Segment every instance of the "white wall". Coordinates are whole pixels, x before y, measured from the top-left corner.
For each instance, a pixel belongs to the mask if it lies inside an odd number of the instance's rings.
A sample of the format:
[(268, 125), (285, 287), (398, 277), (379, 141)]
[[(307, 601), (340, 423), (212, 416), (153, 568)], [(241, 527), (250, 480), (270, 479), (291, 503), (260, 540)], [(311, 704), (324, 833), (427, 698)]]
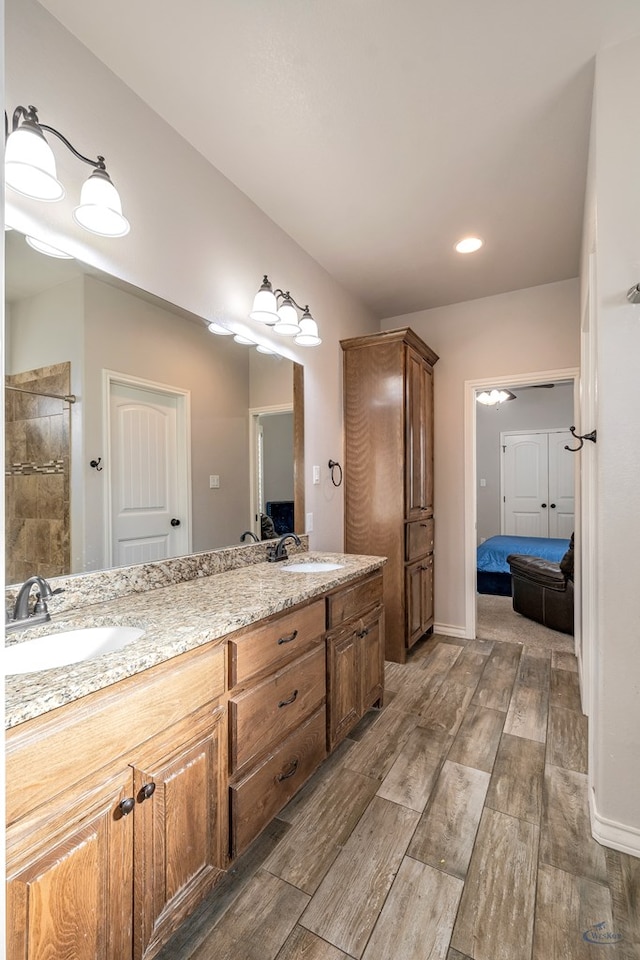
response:
[[(42, 121), (60, 129), (85, 154), (103, 153), (133, 229), (121, 240), (94, 238), (73, 223), (70, 213), (89, 169), (54, 143), (59, 175), (67, 187), (67, 197), (58, 204), (41, 204), (12, 195), (8, 218), (22, 231), (39, 234), (88, 262), (203, 317), (223, 316), (244, 324), (249, 331), (305, 365), (305, 509), (315, 515), (311, 546), (321, 549), (340, 549), (343, 544), (343, 492), (330, 484), (327, 459), (342, 459), (342, 414), (340, 337), (362, 335), (378, 328), (371, 315), (263, 213), (141, 101), (34, 0), (8, 0), (6, 12), (5, 100), (10, 117), (16, 104), (36, 104)], [(265, 271), (278, 286), (289, 288), (298, 301), (310, 304), (324, 342), (317, 348), (298, 348), (247, 318), (255, 292)], [(322, 484), (311, 484), (313, 463), (322, 465)]]
[(595, 461), (595, 502), (582, 524), (590, 526), (590, 549), (596, 559), (595, 600), (586, 632), (592, 641), (591, 659), (590, 772), (593, 822), (596, 837), (640, 856), (640, 604), (638, 546), (640, 542), (640, 435), (637, 428), (640, 405), (640, 306), (628, 304), (625, 295), (628, 288), (640, 281), (640, 182), (637, 171), (640, 154), (640, 127), (634, 120), (640, 86), (640, 37), (602, 51), (597, 57), (589, 184), (585, 213), (582, 301), (591, 328), (586, 334), (595, 353), (597, 393), (597, 421), (583, 424), (586, 429), (598, 428), (597, 444), (586, 452), (587, 463)]
[[(500, 432), (531, 431), (559, 428), (566, 430), (573, 424), (574, 416), (573, 383), (559, 383), (550, 388), (513, 388), (516, 399), (492, 407), (476, 404), (477, 525), (477, 543), (501, 532), (500, 465), (501, 461)], [(486, 484), (480, 487), (481, 478)]]
[(579, 284), (577, 280), (570, 280), (388, 319), (381, 324), (383, 330), (409, 325), (440, 357), (434, 369), (435, 441), (435, 619), (438, 624), (464, 635), (465, 625), (464, 534), (464, 382), (468, 380), (533, 373), (577, 366), (579, 361)]

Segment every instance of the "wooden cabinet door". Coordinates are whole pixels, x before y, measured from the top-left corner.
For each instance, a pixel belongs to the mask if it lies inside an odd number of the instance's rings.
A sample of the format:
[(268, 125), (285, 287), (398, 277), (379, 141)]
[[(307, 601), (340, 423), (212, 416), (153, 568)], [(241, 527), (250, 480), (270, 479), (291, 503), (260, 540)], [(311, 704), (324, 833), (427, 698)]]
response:
[(136, 799), (136, 829), (134, 909), (134, 960), (153, 957), (178, 925), (218, 880), (226, 861), (227, 836), (223, 784), (226, 772), (224, 746), (225, 739), (224, 708), (219, 708), (208, 717), (206, 728), (194, 737), (194, 718), (175, 726), (174, 744), (187, 744), (173, 751), (165, 744), (156, 759), (135, 765), (134, 780)]
[(74, 822), (70, 830), (56, 822), (45, 842), (29, 851), (22, 842), (19, 856), (10, 848), (8, 854), (7, 912), (7, 960), (122, 960), (132, 955), (133, 816), (124, 814), (120, 802), (133, 797), (132, 771), (128, 768), (86, 799), (86, 808), (79, 818), (77, 805), (69, 812), (68, 819)]
[(374, 704), (382, 705), (382, 701), (384, 686), (384, 614), (381, 607), (364, 619), (358, 631), (359, 649), (360, 696), (359, 701), (359, 713), (361, 717)]
[(354, 627), (327, 636), (328, 674), (327, 678), (328, 728), (329, 749), (332, 750), (355, 724), (359, 718), (360, 685), (358, 648), (359, 641)]
[(407, 643), (410, 648), (426, 631), (433, 623), (433, 556), (429, 556), (405, 567), (406, 618), (407, 628)]
[(405, 482), (405, 495), (406, 499), (405, 514), (407, 519), (414, 519), (433, 511), (433, 496), (432, 443), (433, 439), (432, 394), (432, 376), (431, 369), (424, 359), (411, 348), (407, 348), (406, 361), (406, 419)]

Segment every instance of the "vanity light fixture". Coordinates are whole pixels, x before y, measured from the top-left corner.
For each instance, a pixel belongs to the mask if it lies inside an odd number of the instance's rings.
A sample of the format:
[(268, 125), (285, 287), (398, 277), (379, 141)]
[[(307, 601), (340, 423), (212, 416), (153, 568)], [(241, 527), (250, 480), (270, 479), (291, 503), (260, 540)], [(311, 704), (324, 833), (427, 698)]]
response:
[(322, 342), (318, 334), (317, 324), (310, 312), (308, 305), (300, 306), (291, 295), (289, 291), (285, 291), (279, 288), (273, 289), (267, 275), (264, 275), (262, 284), (255, 297), (252, 310), (249, 315), (251, 319), (261, 322), (273, 327), (274, 331), (282, 335), (294, 337), (294, 342), (301, 346), (316, 346)]
[(500, 389), (500, 390), (494, 388), (490, 391), (484, 391), (476, 395), (476, 401), (484, 405), (496, 405), (511, 400), (516, 399), (515, 395), (509, 391)]
[(237, 333), (234, 336), (234, 341), (240, 344), (247, 345), (255, 345), (255, 342), (249, 338), (241, 334)]
[(29, 235), (28, 234), (25, 238), (27, 244), (35, 250), (42, 254), (59, 259), (74, 259), (73, 256), (43, 241)]
[(53, 127), (40, 122), (35, 106), (17, 106), (13, 113), (11, 134), (8, 127), (8, 119), (5, 112), (5, 181), (7, 186), (24, 196), (48, 202), (58, 201), (64, 197), (65, 191), (57, 176), (54, 154), (45, 137), (43, 131), (53, 134), (79, 159), (95, 169), (81, 187), (80, 204), (73, 211), (74, 220), (89, 231), (102, 236), (117, 237), (126, 235), (131, 227), (123, 215), (120, 198), (106, 170), (104, 157), (99, 155), (95, 160), (84, 156), (76, 150), (66, 137)]

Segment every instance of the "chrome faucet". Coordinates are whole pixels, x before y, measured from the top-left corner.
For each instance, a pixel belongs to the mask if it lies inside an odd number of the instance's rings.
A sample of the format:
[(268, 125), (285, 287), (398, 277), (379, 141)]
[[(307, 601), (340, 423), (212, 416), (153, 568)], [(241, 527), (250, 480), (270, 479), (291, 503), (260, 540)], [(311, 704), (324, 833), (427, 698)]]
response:
[[(44, 623), (50, 621), (50, 616), (47, 606), (47, 602), (55, 594), (63, 592), (62, 588), (53, 590), (48, 582), (40, 576), (32, 576), (25, 581), (18, 592), (11, 616), (7, 610), (5, 629), (9, 632), (28, 626)], [(36, 599), (32, 610), (29, 609), (29, 600), (33, 586), (37, 586), (39, 591), (36, 595)]]
[(288, 559), (288, 554), (285, 545), (288, 539), (292, 539), (296, 545), (300, 546), (301, 542), (298, 536), (294, 533), (286, 533), (280, 537), (275, 547), (269, 547), (267, 551), (267, 560), (270, 562), (276, 562)]
[(259, 539), (253, 531), (247, 530), (240, 536), (240, 541), (244, 543), (247, 537), (252, 538), (255, 542), (259, 542)]

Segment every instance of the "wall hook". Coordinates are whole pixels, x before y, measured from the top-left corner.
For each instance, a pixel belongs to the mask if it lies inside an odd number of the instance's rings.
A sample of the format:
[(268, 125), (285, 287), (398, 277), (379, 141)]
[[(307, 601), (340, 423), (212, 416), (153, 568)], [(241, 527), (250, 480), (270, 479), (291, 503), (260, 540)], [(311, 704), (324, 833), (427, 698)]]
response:
[(102, 457), (97, 458), (99, 459), (94, 459), (90, 461), (90, 467), (94, 468), (95, 469), (99, 472), (101, 472), (103, 468), (100, 465)]
[(577, 452), (581, 450), (584, 445), (584, 441), (587, 440), (596, 443), (597, 436), (597, 432), (595, 429), (589, 433), (584, 435), (579, 435), (574, 431), (576, 430), (575, 426), (571, 426), (569, 429), (571, 433), (579, 442), (579, 446), (574, 448), (567, 445), (563, 448), (571, 452)]
[[(342, 484), (343, 474), (342, 467), (338, 462), (333, 460), (328, 460), (328, 466), (331, 472), (331, 479), (334, 486), (338, 487)], [(336, 468), (339, 472), (339, 478), (337, 483), (336, 481), (334, 471)]]

